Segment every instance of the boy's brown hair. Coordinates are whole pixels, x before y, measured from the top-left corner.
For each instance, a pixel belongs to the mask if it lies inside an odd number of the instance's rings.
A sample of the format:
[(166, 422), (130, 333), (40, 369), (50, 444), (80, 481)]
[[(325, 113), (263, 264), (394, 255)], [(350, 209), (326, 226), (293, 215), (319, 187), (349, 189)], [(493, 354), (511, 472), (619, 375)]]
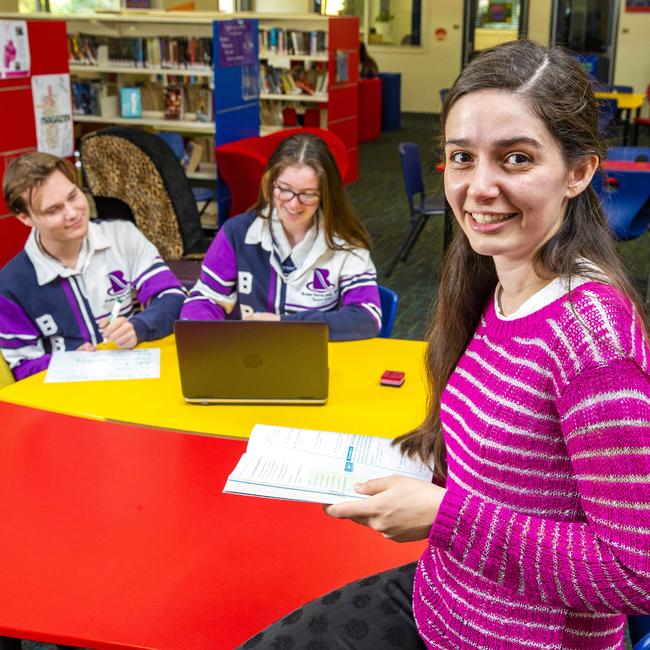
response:
[(40, 187), (54, 172), (59, 171), (69, 180), (76, 185), (77, 183), (75, 169), (72, 163), (68, 160), (48, 153), (38, 152), (24, 154), (11, 162), (6, 171), (3, 180), (3, 196), (10, 210), (15, 214), (28, 214), (32, 207), (32, 198), (34, 191)]

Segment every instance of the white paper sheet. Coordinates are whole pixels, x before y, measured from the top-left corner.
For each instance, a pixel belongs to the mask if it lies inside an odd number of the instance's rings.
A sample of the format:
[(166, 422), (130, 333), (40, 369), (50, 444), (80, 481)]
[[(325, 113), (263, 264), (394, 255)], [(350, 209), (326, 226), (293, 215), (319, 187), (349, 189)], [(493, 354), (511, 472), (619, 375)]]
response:
[(151, 349), (121, 350), (100, 350), (93, 352), (84, 352), (70, 351), (55, 353), (52, 357), (44, 382), (47, 383), (140, 379), (155, 378), (160, 378), (160, 348)]

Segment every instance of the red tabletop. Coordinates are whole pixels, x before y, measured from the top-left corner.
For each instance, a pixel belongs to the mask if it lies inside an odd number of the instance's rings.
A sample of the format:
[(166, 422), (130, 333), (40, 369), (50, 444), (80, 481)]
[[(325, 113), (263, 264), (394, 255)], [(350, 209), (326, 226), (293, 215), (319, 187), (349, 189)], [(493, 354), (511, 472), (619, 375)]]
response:
[(650, 172), (650, 162), (619, 161), (609, 160), (604, 160), (602, 164), (603, 169), (607, 171), (631, 171)]
[(221, 488), (245, 446), (245, 442), (71, 417), (0, 403), (0, 552), (3, 564), (0, 597), (0, 634), (95, 648), (231, 648), (293, 608), (347, 581), (418, 558), (424, 543), (401, 545), (384, 540), (380, 535), (358, 525), (328, 518), (318, 505), (224, 495)]

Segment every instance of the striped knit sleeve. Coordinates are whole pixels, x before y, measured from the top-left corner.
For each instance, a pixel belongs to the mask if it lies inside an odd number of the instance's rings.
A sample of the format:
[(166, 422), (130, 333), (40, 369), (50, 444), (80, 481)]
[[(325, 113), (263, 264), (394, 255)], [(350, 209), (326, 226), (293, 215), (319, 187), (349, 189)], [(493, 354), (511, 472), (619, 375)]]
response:
[(532, 602), (584, 611), (640, 614), (650, 612), (650, 378), (632, 359), (620, 359), (601, 367), (595, 367), (578, 374), (559, 397), (558, 406), (562, 432), (579, 491), (583, 521), (569, 522), (522, 514), (454, 488), (448, 490), (431, 531), (430, 544), (447, 551), (470, 571), (511, 589)]
[(237, 262), (235, 250), (226, 233), (227, 227), (222, 227), (212, 243), (204, 259), (199, 278), (191, 291), (182, 308), (180, 318), (188, 320), (223, 320), (226, 313), (232, 312), (237, 300)]

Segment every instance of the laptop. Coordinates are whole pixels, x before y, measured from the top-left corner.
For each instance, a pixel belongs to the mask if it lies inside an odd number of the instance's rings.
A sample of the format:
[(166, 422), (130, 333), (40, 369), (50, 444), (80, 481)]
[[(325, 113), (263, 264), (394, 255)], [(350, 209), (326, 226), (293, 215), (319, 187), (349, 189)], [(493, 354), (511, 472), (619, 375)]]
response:
[(219, 403), (252, 404), (325, 404), (328, 396), (328, 329), (326, 323), (312, 322), (221, 321), (198, 321), (182, 320), (175, 323), (175, 335), (183, 397), (187, 402), (204, 404)]

